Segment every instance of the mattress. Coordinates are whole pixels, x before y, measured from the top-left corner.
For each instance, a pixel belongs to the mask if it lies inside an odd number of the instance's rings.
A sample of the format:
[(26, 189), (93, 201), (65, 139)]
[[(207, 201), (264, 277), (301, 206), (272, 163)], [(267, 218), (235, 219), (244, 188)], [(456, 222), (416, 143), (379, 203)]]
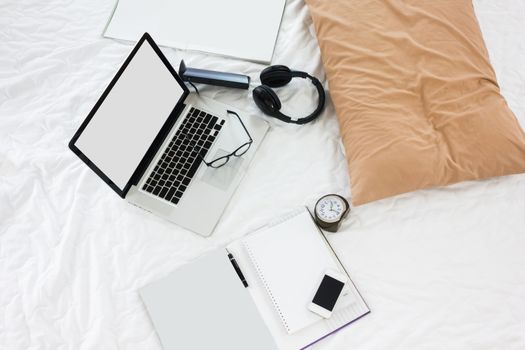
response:
[[(222, 246), (301, 204), (312, 207), (319, 196), (333, 191), (350, 197), (347, 168), (334, 108), (329, 99), (321, 119), (307, 126), (285, 125), (276, 120), (269, 120), (272, 127), (212, 237), (205, 239), (124, 202), (68, 150), (66, 145), (132, 47), (130, 44), (100, 37), (116, 1), (88, 0), (50, 0), (46, 2), (3, 0), (0, 15), (0, 349), (162, 349), (137, 290), (206, 252)], [(372, 310), (370, 315), (312, 347), (325, 350), (368, 349), (524, 349), (525, 341), (525, 175), (517, 175), (414, 192), (354, 208), (339, 232), (328, 237)], [(525, 128), (525, 45), (521, 36), (525, 5), (522, 0), (474, 0), (475, 9), (503, 94), (520, 123)], [(272, 62), (311, 72), (327, 85), (312, 22), (303, 0), (288, 0)], [(244, 61), (166, 48), (162, 50), (175, 67), (183, 57), (189, 66), (245, 73), (256, 79), (263, 66)], [(301, 115), (315, 108), (316, 92), (308, 82), (296, 81), (279, 91), (285, 113)], [(246, 110), (253, 117), (264, 118), (250, 99), (250, 92), (203, 87), (201, 93)]]

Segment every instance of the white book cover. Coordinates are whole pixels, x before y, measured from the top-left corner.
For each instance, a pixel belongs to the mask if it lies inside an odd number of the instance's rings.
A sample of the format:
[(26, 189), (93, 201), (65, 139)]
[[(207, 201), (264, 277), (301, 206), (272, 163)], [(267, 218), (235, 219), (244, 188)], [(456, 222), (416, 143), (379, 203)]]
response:
[(271, 62), (284, 10), (286, 0), (169, 0), (119, 0), (103, 36), (135, 42), (147, 31), (159, 45), (188, 50), (194, 50), (239, 58), (267, 64)]

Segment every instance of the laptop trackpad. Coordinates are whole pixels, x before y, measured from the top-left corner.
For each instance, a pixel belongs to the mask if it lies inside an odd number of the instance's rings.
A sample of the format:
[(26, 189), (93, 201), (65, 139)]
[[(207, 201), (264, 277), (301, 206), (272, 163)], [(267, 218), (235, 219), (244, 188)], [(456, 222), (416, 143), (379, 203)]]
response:
[[(232, 155), (229, 160), (223, 167), (217, 168), (207, 167), (200, 180), (219, 189), (224, 191), (228, 190), (230, 185), (235, 178), (243, 162), (243, 158), (239, 157), (236, 157)], [(218, 149), (212, 157), (206, 158), (207, 161), (216, 159), (220, 157), (224, 156), (230, 153), (222, 149)]]

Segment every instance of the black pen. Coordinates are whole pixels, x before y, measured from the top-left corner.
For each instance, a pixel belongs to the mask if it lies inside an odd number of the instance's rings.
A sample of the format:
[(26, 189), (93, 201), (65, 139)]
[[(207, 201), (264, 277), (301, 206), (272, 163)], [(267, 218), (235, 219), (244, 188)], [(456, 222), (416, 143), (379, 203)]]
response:
[(242, 282), (245, 288), (248, 287), (248, 284), (244, 276), (235, 259), (232, 254), (228, 252), (228, 256), (230, 261), (238, 275)]

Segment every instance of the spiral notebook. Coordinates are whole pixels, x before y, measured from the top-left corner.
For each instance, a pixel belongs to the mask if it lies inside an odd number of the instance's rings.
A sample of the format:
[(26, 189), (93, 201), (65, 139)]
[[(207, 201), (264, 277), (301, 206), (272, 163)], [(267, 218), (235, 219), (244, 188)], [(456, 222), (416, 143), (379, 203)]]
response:
[(308, 310), (307, 306), (312, 299), (321, 277), (329, 267), (349, 275), (321, 230), (316, 225), (306, 207), (301, 207), (285, 215), (280, 217), (242, 239), (231, 243), (227, 248), (236, 258), (249, 284), (247, 289), (272, 335), (280, 349), (304, 349), (338, 331), (371, 312), (349, 276), (347, 286), (329, 319), (324, 319)]
[[(283, 221), (243, 240), (243, 244), (258, 275), (287, 333), (291, 334), (312, 324), (322, 320), (322, 318), (308, 310), (307, 307), (320, 280), (326, 270), (331, 269), (340, 270), (332, 251), (327, 246), (323, 238), (317, 231), (316, 227), (307, 211), (303, 210)], [(339, 299), (338, 307), (343, 307), (357, 301), (353, 294), (348, 292)]]

